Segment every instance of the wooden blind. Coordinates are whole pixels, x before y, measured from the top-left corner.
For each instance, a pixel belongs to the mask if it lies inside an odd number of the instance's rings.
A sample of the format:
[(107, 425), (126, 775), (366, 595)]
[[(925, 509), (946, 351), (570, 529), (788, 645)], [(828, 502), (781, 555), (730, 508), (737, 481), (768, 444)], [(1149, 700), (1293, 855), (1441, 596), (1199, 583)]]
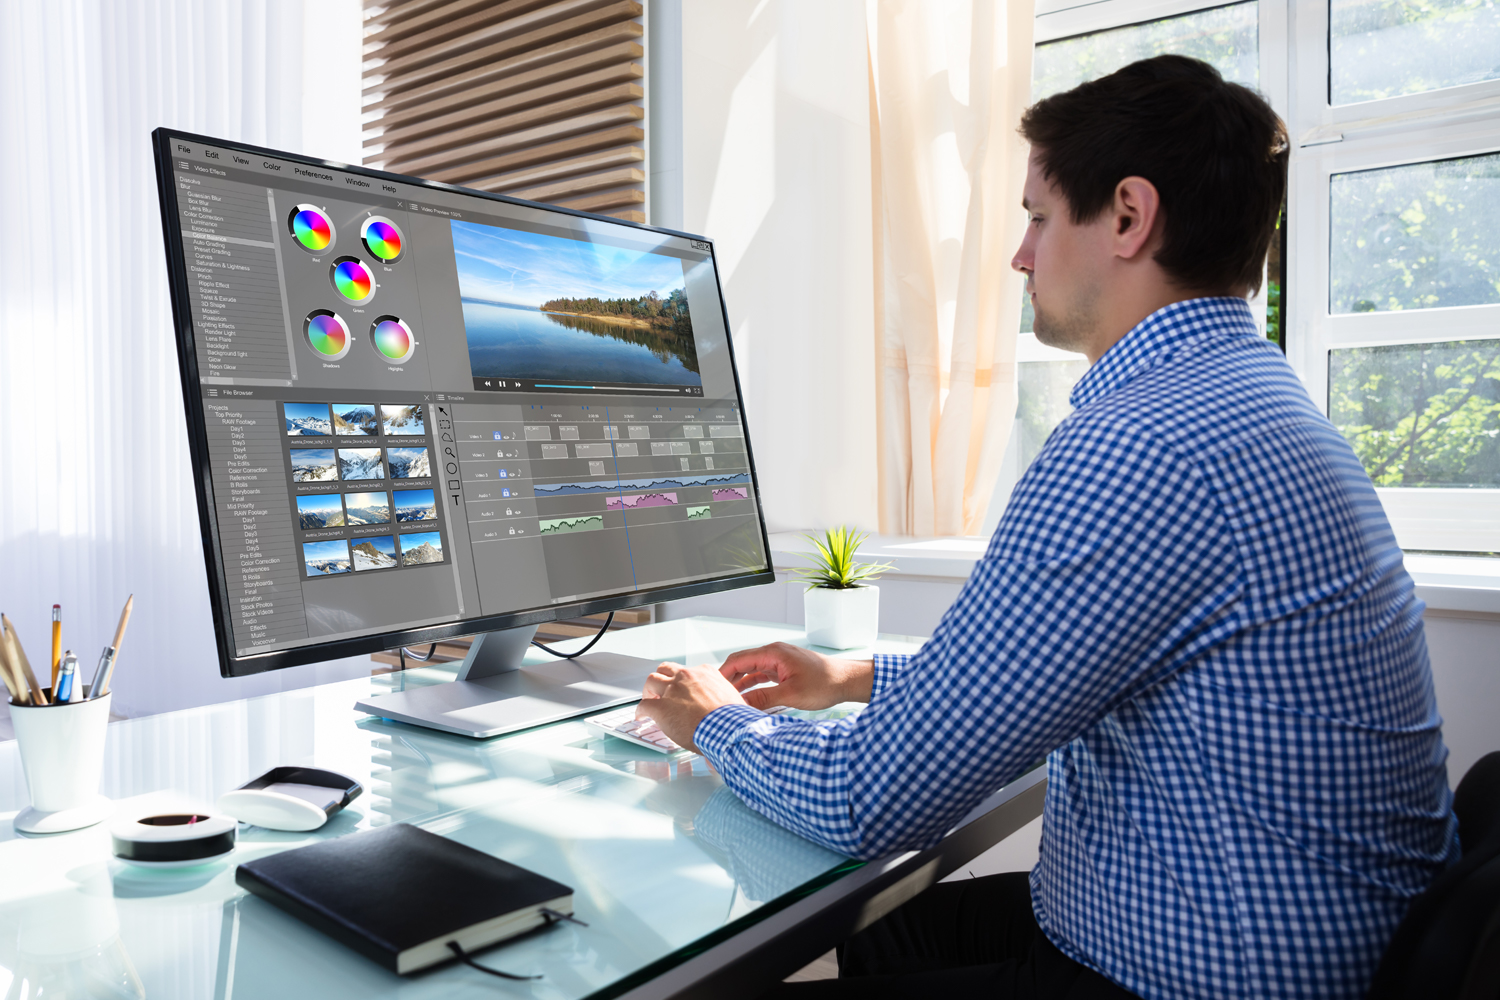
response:
[(366, 121), (365, 164), (383, 169), (640, 222), (645, 221), (645, 126), (642, 5), (629, 0), (366, 0), (364, 84)]

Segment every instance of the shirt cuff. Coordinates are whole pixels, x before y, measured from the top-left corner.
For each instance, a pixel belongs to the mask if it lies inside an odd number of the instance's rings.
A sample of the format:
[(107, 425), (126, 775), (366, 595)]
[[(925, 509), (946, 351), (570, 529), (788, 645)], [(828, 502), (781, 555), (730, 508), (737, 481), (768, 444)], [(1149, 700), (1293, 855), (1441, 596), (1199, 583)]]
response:
[(715, 709), (702, 719), (694, 731), (693, 742), (701, 753), (713, 759), (729, 748), (738, 737), (753, 723), (770, 718), (766, 713), (744, 704), (727, 704)]
[(889, 689), (904, 671), (911, 658), (911, 654), (874, 654), (873, 659), (873, 680), (870, 700), (872, 704), (881, 697), (885, 691)]

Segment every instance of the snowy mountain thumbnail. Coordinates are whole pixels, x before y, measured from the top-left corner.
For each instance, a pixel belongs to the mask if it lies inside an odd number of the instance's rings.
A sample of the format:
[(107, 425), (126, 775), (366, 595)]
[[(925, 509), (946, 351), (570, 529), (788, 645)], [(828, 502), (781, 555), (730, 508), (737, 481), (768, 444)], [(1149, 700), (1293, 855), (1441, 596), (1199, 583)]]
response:
[(309, 494), (296, 497), (296, 503), (300, 528), (304, 530), (340, 526), (344, 524), (344, 511), (337, 494)]
[(404, 535), (401, 539), (403, 565), (408, 566), (442, 562), (443, 558), (441, 536), (437, 531)]
[(330, 421), (328, 404), (318, 403), (283, 403), (287, 436), (324, 436), (332, 434), (332, 425)]
[(405, 563), (409, 565), (442, 562), (442, 552), (429, 544), (424, 544), (414, 549), (403, 552)]
[(352, 546), (353, 564), (355, 571), (392, 568), (397, 565), (393, 540), (389, 535), (365, 540)]
[(427, 448), (393, 448), (388, 450), (392, 478), (427, 478), (431, 475)]
[(290, 451), (294, 482), (333, 481), (339, 479), (332, 449), (306, 449), (301, 448)]
[(288, 419), (287, 424), (287, 435), (292, 436), (325, 436), (331, 434), (331, 425), (327, 419), (295, 420)]
[(384, 405), (380, 407), (384, 431), (385, 435), (425, 435), (425, 426), (423, 410), (421, 404), (403, 405)]
[(378, 430), (374, 407), (367, 404), (333, 404), (333, 426), (336, 433), (343, 436), (374, 436)]
[(350, 561), (347, 543), (341, 539), (328, 541), (304, 543), (303, 547), (306, 570), (309, 576), (331, 575), (351, 572)]
[(351, 493), (345, 495), (346, 515), (347, 523), (353, 525), (390, 523), (390, 508), (387, 494), (382, 491), (372, 493)]
[(411, 490), (405, 491), (397, 490), (395, 496), (396, 518), (398, 522), (407, 522), (437, 519), (436, 503), (433, 490)]
[(366, 449), (340, 449), (338, 453), (340, 478), (347, 481), (354, 480), (378, 480), (384, 478), (381, 462), (381, 452), (377, 447)]

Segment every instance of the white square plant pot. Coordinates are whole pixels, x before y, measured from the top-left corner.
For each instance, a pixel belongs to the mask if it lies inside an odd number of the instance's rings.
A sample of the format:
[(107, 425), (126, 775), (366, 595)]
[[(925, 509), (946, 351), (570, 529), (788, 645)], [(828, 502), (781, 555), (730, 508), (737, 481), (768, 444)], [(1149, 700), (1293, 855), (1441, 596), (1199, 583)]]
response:
[(874, 643), (878, 632), (879, 587), (867, 585), (848, 589), (810, 588), (804, 594), (805, 630), (809, 642), (815, 645), (839, 650), (870, 646)]

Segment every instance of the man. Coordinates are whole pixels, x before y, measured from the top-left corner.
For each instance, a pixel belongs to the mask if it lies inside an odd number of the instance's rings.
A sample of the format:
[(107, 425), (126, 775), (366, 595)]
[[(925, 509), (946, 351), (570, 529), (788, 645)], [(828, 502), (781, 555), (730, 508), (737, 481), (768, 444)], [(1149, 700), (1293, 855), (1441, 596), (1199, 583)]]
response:
[[(1092, 366), (1071, 393), (1074, 407), (1018, 485), (988, 551), (931, 638), (916, 655), (852, 663), (781, 645), (735, 654), (721, 668), (662, 666), (649, 682), (641, 709), (681, 744), (696, 746), (749, 805), (810, 839), (861, 858), (930, 845), (980, 800), (1050, 753), (1041, 856), (1027, 883), (1011, 875), (937, 886), (845, 945), (840, 980), (782, 989), (826, 996), (1361, 997), (1408, 900), (1456, 855), (1457, 842), (1418, 600), (1372, 486), (1348, 444), (1317, 410), (1278, 350), (1258, 334), (1246, 297), (1258, 284), (1286, 182), (1287, 134), (1266, 102), (1196, 60), (1163, 55), (1039, 102), (1020, 126), (1032, 149), (1024, 195), (1030, 225), (1012, 266), (1026, 275), (1041, 342), (1087, 354)], [(820, 724), (763, 715), (775, 703), (808, 708), (867, 699), (857, 718)]]

